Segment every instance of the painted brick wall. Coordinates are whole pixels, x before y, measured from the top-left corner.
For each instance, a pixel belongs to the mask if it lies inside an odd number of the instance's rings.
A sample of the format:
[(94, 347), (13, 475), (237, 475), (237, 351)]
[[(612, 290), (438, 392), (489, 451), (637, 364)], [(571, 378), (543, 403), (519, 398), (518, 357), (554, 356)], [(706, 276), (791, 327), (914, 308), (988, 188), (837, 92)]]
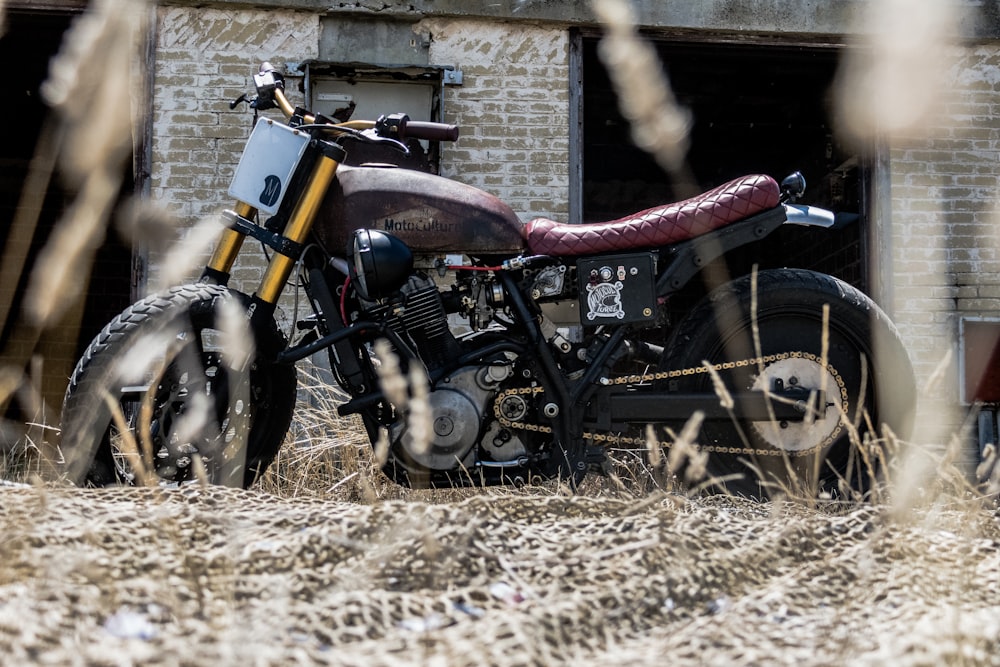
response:
[(463, 135), (455, 145), (443, 145), (441, 174), (489, 191), (510, 204), (523, 220), (542, 215), (562, 220), (568, 218), (568, 111), (569, 97), (568, 32), (560, 28), (494, 22), (426, 20), (421, 26), (432, 34), (430, 57), (432, 64), (457, 66), (464, 74), (463, 85), (445, 88), (445, 121), (461, 125)]
[[(909, 350), (919, 379), (926, 381), (949, 354), (953, 355), (940, 383), (931, 388), (924, 400), (930, 404), (953, 403), (958, 395), (958, 323), (961, 316), (1000, 317), (1000, 235), (998, 231), (997, 199), (1000, 171), (1000, 45), (984, 45), (958, 52), (951, 73), (951, 90), (942, 97), (943, 108), (922, 137), (896, 143), (891, 153), (895, 311), (894, 316)], [(939, 416), (931, 418), (945, 423), (948, 418)]]
[[(524, 220), (539, 215), (565, 219), (568, 214), (568, 40), (566, 30), (487, 22), (429, 20), (421, 28), (432, 32), (431, 63), (458, 66), (464, 73), (463, 85), (445, 89), (445, 121), (462, 125), (462, 136), (458, 144), (443, 144), (442, 175), (482, 188), (504, 199)], [(319, 16), (311, 13), (271, 11), (241, 11), (172, 7), (160, 8), (154, 104), (152, 199), (168, 207), (185, 229), (231, 205), (225, 193), (245, 138), (249, 135), (250, 114), (228, 110), (228, 102), (252, 88), (251, 74), (257, 63), (267, 59), (275, 65), (317, 57)], [(242, 257), (233, 273), (235, 284), (249, 290), (260, 277), (264, 264)], [(157, 286), (165, 259), (160, 249), (153, 248), (150, 257), (150, 286)]]
[[(225, 193), (251, 127), (252, 116), (244, 105), (235, 111), (229, 110), (229, 102), (254, 89), (251, 77), (259, 63), (268, 60), (280, 68), (284, 62), (316, 57), (319, 25), (318, 15), (304, 12), (222, 10), (164, 6), (159, 10), (154, 98), (153, 161), (151, 199), (167, 207), (185, 229), (233, 204)], [(238, 284), (251, 285), (258, 281), (264, 267), (263, 261), (249, 262), (242, 260), (233, 275)], [(156, 287), (164, 264), (163, 248), (150, 248), (150, 287)], [(296, 102), (296, 86), (289, 85), (290, 98)]]

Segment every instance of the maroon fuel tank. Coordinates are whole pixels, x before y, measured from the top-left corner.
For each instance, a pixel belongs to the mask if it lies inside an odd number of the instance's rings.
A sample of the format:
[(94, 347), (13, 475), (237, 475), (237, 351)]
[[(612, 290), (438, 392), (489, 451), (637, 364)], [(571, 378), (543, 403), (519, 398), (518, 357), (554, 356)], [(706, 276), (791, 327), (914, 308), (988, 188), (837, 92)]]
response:
[(345, 252), (351, 231), (362, 227), (390, 232), (400, 238), (416, 253), (461, 253), (475, 257), (520, 253), (524, 247), (522, 224), (511, 208), (496, 197), (480, 190), (439, 176), (402, 168), (370, 166), (362, 167), (341, 166), (327, 196), (314, 229), (315, 236), (331, 253)]

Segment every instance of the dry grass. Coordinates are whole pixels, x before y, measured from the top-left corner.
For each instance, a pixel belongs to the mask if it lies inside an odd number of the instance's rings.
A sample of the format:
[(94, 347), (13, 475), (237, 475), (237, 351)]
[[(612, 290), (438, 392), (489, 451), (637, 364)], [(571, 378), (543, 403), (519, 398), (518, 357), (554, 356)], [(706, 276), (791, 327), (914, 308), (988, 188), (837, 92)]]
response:
[(349, 502), (374, 502), (380, 499), (390, 499), (392, 490), (377, 466), (372, 446), (357, 416), (339, 417), (336, 410), (343, 397), (341, 391), (323, 378), (321, 369), (305, 366), (300, 369), (300, 397), (296, 409), (296, 417), (285, 443), (271, 467), (257, 483), (261, 490), (282, 498), (311, 497), (315, 498), (336, 497)]
[[(373, 448), (358, 417), (338, 417), (336, 408), (344, 399), (341, 390), (333, 384), (327, 372), (305, 364), (300, 369), (300, 396), (292, 429), (274, 464), (255, 487), (281, 498), (321, 498), (366, 504), (397, 500), (451, 502), (485, 494), (491, 496), (526, 495), (565, 496), (574, 494), (643, 503), (650, 497), (673, 497), (683, 502), (723, 488), (724, 479), (711, 477), (707, 467), (708, 454), (696, 443), (703, 415), (694, 414), (679, 434), (667, 430), (663, 441), (652, 427), (646, 429), (646, 446), (609, 445), (610, 473), (607, 478), (591, 473), (575, 493), (558, 481), (518, 488), (429, 490), (400, 488), (381, 473), (385, 441)], [(996, 495), (1000, 472), (989, 458), (976, 474), (966, 469), (959, 452), (968, 444), (968, 432), (957, 434), (944, 448), (900, 441), (888, 428), (880, 439), (853, 427), (859, 418), (841, 414), (854, 449), (863, 483), (842, 478), (837, 497), (817, 491), (815, 472), (804, 479), (781, 480), (761, 472), (776, 500), (816, 509), (865, 503), (881, 507), (897, 518), (934, 507), (991, 508)], [(381, 370), (388, 382), (404, 382), (391, 363), (384, 363)]]

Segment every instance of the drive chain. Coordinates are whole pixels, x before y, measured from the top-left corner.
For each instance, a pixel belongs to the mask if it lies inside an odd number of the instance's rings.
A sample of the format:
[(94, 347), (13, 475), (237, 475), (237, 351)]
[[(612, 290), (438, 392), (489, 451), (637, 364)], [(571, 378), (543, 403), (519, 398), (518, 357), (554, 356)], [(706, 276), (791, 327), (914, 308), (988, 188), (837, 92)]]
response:
[[(795, 351), (774, 354), (711, 365), (641, 374), (631, 374), (601, 380), (605, 386), (616, 386), (666, 380), (756, 366), (762, 367), (783, 359), (805, 359), (821, 365), (835, 379), (840, 398), (840, 410), (843, 416), (847, 414), (849, 402), (846, 384), (836, 369), (816, 355), (807, 352)], [(504, 399), (511, 396), (535, 396), (544, 392), (544, 388), (537, 386), (512, 388), (499, 392), (494, 403), (494, 415), (499, 423), (506, 428), (531, 432), (551, 434), (552, 428), (543, 424), (531, 423), (505, 417), (501, 410)], [(788, 457), (799, 457), (811, 454), (832, 444), (840, 434), (844, 423), (840, 420), (836, 428), (819, 444), (807, 449), (797, 450), (781, 450), (731, 446), (699, 445), (701, 451), (734, 454), (754, 454), (760, 456), (772, 456), (783, 451)], [(619, 434), (584, 432), (583, 438), (606, 446), (627, 445), (648, 445), (646, 438), (633, 438)]]

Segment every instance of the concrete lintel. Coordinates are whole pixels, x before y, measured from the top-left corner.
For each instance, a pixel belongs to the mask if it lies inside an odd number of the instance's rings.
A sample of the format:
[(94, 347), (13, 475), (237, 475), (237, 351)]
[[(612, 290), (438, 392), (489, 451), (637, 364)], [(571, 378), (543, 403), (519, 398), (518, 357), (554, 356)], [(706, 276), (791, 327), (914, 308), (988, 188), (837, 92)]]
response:
[[(640, 27), (672, 31), (703, 30), (728, 33), (819, 35), (849, 35), (857, 30), (856, 17), (871, 0), (722, 0), (631, 0)], [(417, 20), (427, 17), (481, 18), (494, 20), (539, 22), (588, 27), (598, 25), (589, 3), (575, 0), (341, 0), (160, 0), (160, 4), (270, 8), (275, 9), (313, 11), (327, 15), (367, 16), (398, 20)], [(961, 35), (970, 40), (1000, 39), (1000, 11), (995, 0), (951, 0), (960, 14), (959, 24)]]

